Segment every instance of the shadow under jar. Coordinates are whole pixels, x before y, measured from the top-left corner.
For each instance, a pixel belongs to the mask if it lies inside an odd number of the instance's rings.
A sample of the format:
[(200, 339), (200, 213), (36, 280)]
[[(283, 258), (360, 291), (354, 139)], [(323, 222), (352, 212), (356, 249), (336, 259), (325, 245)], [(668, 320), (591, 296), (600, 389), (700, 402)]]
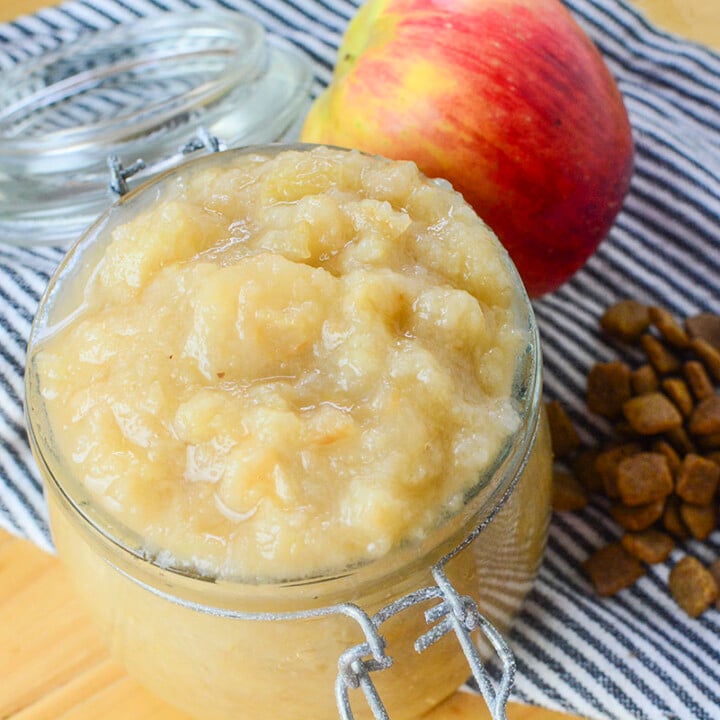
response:
[[(300, 145), (247, 148), (193, 160), (124, 196), (85, 233), (57, 270), (39, 307), (28, 347), (26, 410), (31, 444), (45, 482), (54, 542), (70, 574), (114, 655), (143, 685), (187, 713), (203, 720), (335, 719), (338, 661), (346, 651), (367, 640), (362, 623), (401, 597), (437, 583), (430, 570), (440, 561), (458, 594), (474, 599), (485, 617), (505, 633), (531, 585), (544, 550), (549, 514), (551, 455), (542, 409), (540, 348), (531, 308), (515, 269), (490, 230), (446, 183), (426, 179), (415, 166), (344, 150)], [(452, 631), (419, 653), (413, 645), (429, 628), (423, 613), (438, 602), (432, 599), (392, 614), (380, 626), (376, 656), (392, 658), (392, 666), (370, 674), (392, 720), (418, 717), (452, 693), (469, 675), (468, 663)], [(372, 715), (361, 690), (349, 690), (354, 716)]]

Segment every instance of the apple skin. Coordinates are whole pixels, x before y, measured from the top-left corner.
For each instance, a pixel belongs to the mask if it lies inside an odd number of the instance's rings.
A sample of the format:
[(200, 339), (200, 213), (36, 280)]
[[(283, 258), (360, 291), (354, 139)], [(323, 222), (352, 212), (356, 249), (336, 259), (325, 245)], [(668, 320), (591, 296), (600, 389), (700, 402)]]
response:
[(342, 43), (332, 83), (312, 105), (301, 132), (301, 141), (354, 148), (396, 159), (413, 160), (427, 176), (447, 178), (497, 234), (517, 266), (531, 297), (552, 291), (579, 269), (606, 235), (622, 205), (632, 176), (634, 150), (630, 125), (621, 94), (599, 52), (559, 0), (369, 0), (351, 21)]

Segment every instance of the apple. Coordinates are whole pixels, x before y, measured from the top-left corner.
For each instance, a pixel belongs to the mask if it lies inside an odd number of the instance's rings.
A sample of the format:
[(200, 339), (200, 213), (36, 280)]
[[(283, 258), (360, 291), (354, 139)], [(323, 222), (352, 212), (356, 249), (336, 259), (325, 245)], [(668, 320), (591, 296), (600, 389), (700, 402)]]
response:
[(554, 290), (584, 264), (611, 227), (628, 189), (633, 165), (633, 145), (630, 125), (619, 89), (597, 49), (559, 0), (369, 0), (350, 22), (341, 46), (332, 82), (312, 105), (301, 130), (302, 141), (350, 147), (391, 158), (413, 160), (429, 177), (442, 177), (451, 182), (499, 237), (511, 255), (532, 297)]

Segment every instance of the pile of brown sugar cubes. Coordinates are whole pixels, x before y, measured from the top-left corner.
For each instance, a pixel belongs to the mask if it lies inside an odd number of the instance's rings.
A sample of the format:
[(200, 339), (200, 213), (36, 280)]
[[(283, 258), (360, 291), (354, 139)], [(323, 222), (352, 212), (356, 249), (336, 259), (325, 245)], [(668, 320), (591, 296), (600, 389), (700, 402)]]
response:
[[(616, 436), (601, 447), (582, 447), (576, 430), (561, 405), (555, 401), (547, 404), (556, 462), (554, 500), (555, 511), (581, 510), (592, 493), (604, 494), (610, 501), (610, 515), (624, 532), (620, 541), (601, 548), (585, 562), (585, 569), (597, 592), (607, 597), (632, 584), (645, 573), (644, 564), (665, 562), (677, 542), (691, 537), (703, 542), (718, 525), (718, 487), (720, 476), (720, 316), (704, 313), (687, 319), (681, 324), (664, 308), (646, 306), (634, 300), (624, 300), (607, 309), (600, 322), (603, 331), (618, 341), (641, 349), (644, 360), (634, 367), (622, 360), (594, 365), (587, 378), (587, 409), (613, 422)], [(694, 556), (687, 555), (670, 570), (669, 589), (678, 604), (692, 617), (697, 617), (720, 598), (720, 558), (707, 568)]]

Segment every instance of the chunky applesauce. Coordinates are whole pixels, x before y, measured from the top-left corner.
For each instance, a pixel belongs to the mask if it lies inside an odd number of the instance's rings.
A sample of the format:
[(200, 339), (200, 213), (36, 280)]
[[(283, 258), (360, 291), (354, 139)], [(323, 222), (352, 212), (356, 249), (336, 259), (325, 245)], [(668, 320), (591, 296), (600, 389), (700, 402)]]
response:
[(148, 208), (118, 224), (67, 319), (57, 322), (43, 342), (36, 363), (54, 437), (73, 473), (112, 515), (139, 534), (163, 562), (216, 577), (284, 579), (317, 575), (382, 556), (398, 544), (419, 539), (457, 509), (518, 427), (518, 414), (511, 399), (516, 357), (528, 343), (527, 328), (518, 325), (515, 280), (495, 236), (457, 193), (422, 176), (413, 163), (395, 163), (353, 152), (319, 148), (306, 152), (289, 151), (270, 158), (253, 154), (174, 180)]
[[(542, 557), (549, 515), (551, 458), (547, 428), (540, 411), (540, 353), (529, 303), (504, 251), (486, 226), (448, 185), (423, 178), (415, 166), (328, 148), (264, 149), (234, 151), (192, 162), (126, 198), (90, 229), (57, 271), (41, 304), (29, 343), (26, 388), (30, 439), (45, 481), (52, 531), (59, 554), (116, 659), (153, 692), (199, 720), (337, 720), (335, 689), (341, 656), (367, 639), (348, 603), (370, 616), (410, 593), (436, 585), (429, 568), (479, 526), (481, 533), (444, 567), (458, 593), (475, 599), (484, 615), (504, 632), (529, 589)], [(424, 612), (438, 599), (402, 611), (379, 625), (392, 666), (372, 676), (392, 720), (416, 719), (454, 691), (469, 675), (469, 666), (452, 631), (419, 654), (413, 645), (429, 628)], [(351, 703), (357, 720), (372, 716), (361, 690), (354, 690)]]

